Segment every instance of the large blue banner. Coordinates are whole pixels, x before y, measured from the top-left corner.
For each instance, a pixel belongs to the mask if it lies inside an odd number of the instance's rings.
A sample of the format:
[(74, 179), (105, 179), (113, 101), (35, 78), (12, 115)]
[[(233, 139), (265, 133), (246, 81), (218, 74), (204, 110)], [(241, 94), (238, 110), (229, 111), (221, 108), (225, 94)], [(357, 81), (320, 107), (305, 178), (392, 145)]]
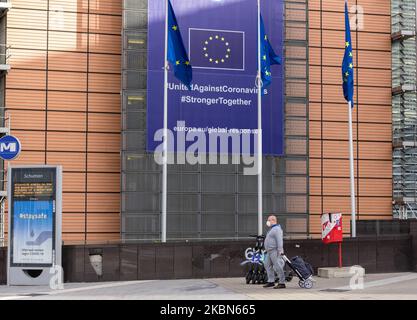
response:
[[(174, 77), (173, 72), (169, 72), (168, 121), (168, 129), (173, 132), (176, 142), (180, 132), (198, 132), (206, 134), (207, 142), (211, 133), (257, 133), (257, 89), (256, 85), (258, 44), (257, 0), (171, 0), (193, 69), (192, 90), (189, 90)], [(151, 0), (149, 4), (148, 65), (147, 151), (155, 151), (162, 143), (155, 138), (155, 133), (163, 127), (163, 108), (165, 13), (165, 0)], [(283, 65), (272, 67), (272, 84), (267, 89), (262, 99), (263, 151), (265, 155), (283, 155), (284, 142), (283, 111)], [(283, 58), (283, 0), (263, 0), (261, 9), (269, 39), (276, 53)], [(242, 149), (238, 150), (229, 148), (228, 153), (245, 153)], [(177, 142), (169, 151), (181, 151)], [(190, 145), (193, 141), (187, 141), (185, 145)], [(250, 153), (254, 150), (252, 145)]]

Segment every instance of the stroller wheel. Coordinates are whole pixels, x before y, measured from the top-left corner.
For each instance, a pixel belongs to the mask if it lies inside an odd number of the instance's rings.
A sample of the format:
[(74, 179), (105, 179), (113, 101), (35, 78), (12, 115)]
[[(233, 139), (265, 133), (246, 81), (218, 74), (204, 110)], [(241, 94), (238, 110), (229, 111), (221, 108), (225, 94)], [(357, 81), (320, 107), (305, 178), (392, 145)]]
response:
[(303, 282), (305, 281), (300, 280), (299, 282), (299, 286), (302, 288), (304, 288), (305, 283)]
[(313, 281), (311, 279), (307, 279), (304, 283), (304, 288), (309, 289), (311, 289), (313, 286)]
[(251, 280), (251, 272), (249, 271), (246, 276), (246, 284), (249, 284)]
[(258, 280), (259, 267), (256, 265), (255, 265), (252, 272), (253, 272), (252, 277), (252, 284), (256, 284)]
[(259, 273), (257, 279), (257, 284), (262, 284), (263, 282), (263, 274), (261, 273)]
[(251, 283), (254, 284), (256, 283), (257, 275), (256, 273), (253, 273), (251, 279)]

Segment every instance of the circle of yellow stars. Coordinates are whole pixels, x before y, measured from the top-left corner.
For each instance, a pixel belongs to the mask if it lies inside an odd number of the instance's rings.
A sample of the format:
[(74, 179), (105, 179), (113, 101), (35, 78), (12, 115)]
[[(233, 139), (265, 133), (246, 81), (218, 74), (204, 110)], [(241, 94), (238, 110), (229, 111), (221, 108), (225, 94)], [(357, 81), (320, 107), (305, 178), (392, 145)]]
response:
[[(203, 53), (205, 58), (207, 58), (210, 63), (216, 64), (220, 64), (225, 63), (229, 58), (230, 60), (231, 52), (230, 43), (226, 41), (224, 37), (217, 35), (213, 36), (210, 36), (203, 44)], [(218, 41), (224, 44), (226, 51), (224, 57), (212, 57), (208, 52), (208, 48), (209, 44), (214, 41)]]

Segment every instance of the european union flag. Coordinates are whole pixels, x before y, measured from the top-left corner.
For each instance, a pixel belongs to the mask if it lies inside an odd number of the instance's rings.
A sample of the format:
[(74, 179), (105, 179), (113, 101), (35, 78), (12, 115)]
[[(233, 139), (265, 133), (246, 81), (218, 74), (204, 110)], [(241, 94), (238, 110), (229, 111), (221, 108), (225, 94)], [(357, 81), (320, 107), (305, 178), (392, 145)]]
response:
[(190, 58), (194, 68), (211, 69), (237, 70), (242, 71), (245, 69), (244, 53), (244, 33), (240, 31), (205, 29), (200, 29), (190, 28)]
[(345, 2), (345, 50), (343, 62), (342, 66), (343, 86), (343, 90), (346, 101), (351, 102), (353, 108), (354, 84), (354, 76), (353, 53), (350, 26), (347, 2)]
[(280, 65), (282, 63), (281, 59), (274, 51), (266, 34), (263, 19), (261, 14), (260, 18), (261, 40), (260, 38), (261, 44), (261, 78), (263, 83), (262, 90), (262, 94), (264, 94), (264, 89), (270, 85), (272, 81), (272, 77), (271, 66), (276, 64)]
[(171, 4), (170, 0), (168, 0), (168, 55), (167, 60), (173, 65), (174, 71), (174, 75), (190, 89), (191, 89), (190, 85), (192, 80), (192, 69), (182, 38), (177, 21), (174, 11)]

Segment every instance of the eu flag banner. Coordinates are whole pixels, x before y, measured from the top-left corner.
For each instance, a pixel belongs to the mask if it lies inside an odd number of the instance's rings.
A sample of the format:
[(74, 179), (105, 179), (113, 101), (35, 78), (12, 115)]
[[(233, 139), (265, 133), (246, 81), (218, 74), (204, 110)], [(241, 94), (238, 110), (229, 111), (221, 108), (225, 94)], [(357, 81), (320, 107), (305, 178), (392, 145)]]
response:
[[(258, 69), (258, 21), (257, 0), (226, 0), (218, 1), (196, 0), (171, 0), (177, 22), (170, 23), (171, 33), (180, 36), (177, 27), (181, 28), (181, 34), (186, 50), (192, 69), (191, 91), (172, 72), (168, 72), (168, 106), (167, 127), (175, 142), (168, 146), (169, 151), (181, 153), (196, 145), (196, 141), (190, 139), (193, 134), (198, 135), (199, 142), (206, 138), (207, 142), (219, 135), (219, 140), (236, 135), (241, 142), (240, 148), (230, 148), (222, 153), (235, 154), (253, 154), (255, 138), (258, 128), (258, 92), (256, 80)], [(147, 151), (152, 152), (159, 150), (161, 142), (156, 139), (156, 135), (164, 126), (164, 53), (163, 40), (165, 36), (165, 20), (163, 16), (166, 0), (153, 0), (148, 2), (148, 19), (147, 104), (147, 130), (146, 134)], [(263, 155), (284, 155), (284, 58), (283, 63), (272, 67), (271, 82), (262, 100), (262, 121)], [(284, 9), (283, 0), (262, 0), (263, 17), (270, 44), (280, 57), (284, 57)], [(210, 143), (206, 143), (204, 150), (199, 149), (199, 153), (214, 153), (210, 148)], [(251, 144), (245, 151), (243, 138), (249, 135)], [(267, 45), (265, 51), (270, 52)]]
[(274, 64), (281, 65), (281, 59), (274, 51), (271, 45), (265, 30), (265, 27), (263, 19), (261, 14), (260, 19), (260, 28), (261, 34), (260, 38), (261, 44), (261, 76), (263, 85), (262, 88), (262, 94), (265, 94), (265, 89), (271, 84), (272, 80), (272, 76), (271, 65), (276, 65)]
[(352, 114), (354, 91), (354, 76), (353, 53), (349, 18), (347, 0), (345, 2), (345, 51), (342, 66), (343, 90), (345, 99), (349, 104), (348, 112), (349, 118), (349, 152), (350, 182), (351, 204), (352, 238), (356, 237), (356, 222), (355, 185), (354, 160), (353, 143)]
[(174, 69), (174, 73), (177, 78), (182, 82), (190, 89), (190, 85), (192, 80), (192, 69), (183, 41), (177, 20), (172, 6), (170, 0), (168, 0), (168, 55), (167, 59), (172, 65)]
[(354, 74), (353, 55), (353, 51), (352, 46), (350, 24), (349, 19), (347, 2), (345, 2), (345, 50), (344, 57), (342, 65), (343, 89), (345, 100), (352, 103), (353, 108), (354, 84)]
[(191, 62), (194, 68), (209, 69), (240, 70), (245, 70), (244, 59), (244, 50), (245, 34), (240, 31), (231, 31), (207, 29), (201, 29), (189, 28), (189, 40), (190, 56)]

